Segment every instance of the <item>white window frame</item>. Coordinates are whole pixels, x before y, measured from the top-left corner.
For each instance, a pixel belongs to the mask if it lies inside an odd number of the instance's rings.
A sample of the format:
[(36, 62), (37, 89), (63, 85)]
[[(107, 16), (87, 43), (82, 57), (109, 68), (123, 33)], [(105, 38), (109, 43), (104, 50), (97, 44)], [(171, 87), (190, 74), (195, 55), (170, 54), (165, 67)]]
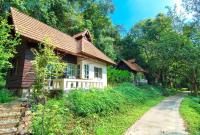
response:
[(89, 64), (84, 64), (84, 77), (85, 79), (89, 79)]
[(94, 78), (102, 79), (103, 74), (102, 70), (103, 72), (103, 69), (99, 67), (94, 67)]
[(75, 79), (76, 77), (76, 72), (77, 68), (76, 70), (76, 64), (68, 63), (67, 62), (67, 67), (65, 73), (66, 71), (66, 74), (67, 78), (71, 79)]

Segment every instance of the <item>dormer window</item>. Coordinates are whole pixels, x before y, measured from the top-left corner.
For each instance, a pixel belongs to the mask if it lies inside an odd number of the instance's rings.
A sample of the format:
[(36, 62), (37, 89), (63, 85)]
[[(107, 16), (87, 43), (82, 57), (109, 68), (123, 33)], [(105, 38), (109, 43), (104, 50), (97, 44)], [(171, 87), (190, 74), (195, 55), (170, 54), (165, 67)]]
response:
[(76, 40), (79, 40), (83, 38), (88, 41), (91, 42), (92, 42), (91, 34), (90, 34), (88, 30), (85, 30), (85, 31), (77, 34), (73, 36)]

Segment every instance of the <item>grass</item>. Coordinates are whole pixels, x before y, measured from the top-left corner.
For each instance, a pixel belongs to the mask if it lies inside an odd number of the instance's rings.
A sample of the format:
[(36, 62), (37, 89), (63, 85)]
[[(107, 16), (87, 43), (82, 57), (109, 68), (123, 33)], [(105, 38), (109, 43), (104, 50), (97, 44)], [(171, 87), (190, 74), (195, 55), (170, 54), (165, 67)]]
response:
[(164, 98), (162, 97), (161, 97), (154, 99), (150, 100), (147, 102), (141, 105), (134, 106), (130, 106), (129, 110), (127, 112), (116, 115), (113, 115), (108, 117), (102, 118), (98, 124), (97, 124), (98, 126), (96, 128), (96, 134), (99, 135), (103, 135), (107, 134), (112, 135), (121, 135), (134, 123), (147, 111), (152, 107), (158, 103)]
[(0, 89), (0, 103), (5, 103), (9, 102), (13, 100), (13, 96), (12, 95), (8, 90), (4, 89)]
[[(103, 134), (115, 135), (122, 134), (137, 120), (148, 110), (153, 106), (160, 102), (164, 98), (163, 94), (166, 90), (164, 89), (147, 85), (148, 86), (135, 86), (130, 83), (122, 83), (117, 86), (112, 88), (108, 88), (104, 90), (98, 90), (94, 89), (85, 91), (86, 90), (75, 90), (70, 92), (70, 93), (59, 99), (50, 99), (47, 103), (45, 107), (44, 117), (45, 123), (45, 134), (58, 134), (85, 135), (90, 134), (105, 135)], [(32, 126), (34, 134), (41, 134), (41, 129), (42, 111), (44, 107), (39, 105), (32, 122)]]
[(187, 96), (182, 102), (181, 104), (180, 111), (181, 114), (186, 123), (188, 130), (189, 131), (191, 135), (200, 135), (200, 97)]
[(5, 80), (4, 82), (1, 78), (0, 80), (0, 103), (5, 103), (9, 102), (13, 100), (13, 96), (5, 87)]

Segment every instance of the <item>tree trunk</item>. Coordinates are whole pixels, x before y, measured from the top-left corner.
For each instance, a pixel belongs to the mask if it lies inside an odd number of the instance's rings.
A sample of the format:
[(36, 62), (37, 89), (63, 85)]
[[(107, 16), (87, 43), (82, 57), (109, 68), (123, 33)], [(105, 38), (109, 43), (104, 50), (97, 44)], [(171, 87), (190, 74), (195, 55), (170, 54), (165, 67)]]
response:
[(197, 70), (195, 69), (193, 69), (192, 74), (192, 81), (191, 79), (192, 83), (192, 89), (191, 93), (193, 91), (192, 95), (193, 94), (195, 95), (193, 96), (198, 96), (198, 88), (197, 75)]
[(169, 80), (169, 84), (170, 88), (173, 88), (174, 86), (173, 82), (170, 78)]
[(166, 86), (166, 75), (164, 71), (161, 71), (161, 82), (162, 86)]

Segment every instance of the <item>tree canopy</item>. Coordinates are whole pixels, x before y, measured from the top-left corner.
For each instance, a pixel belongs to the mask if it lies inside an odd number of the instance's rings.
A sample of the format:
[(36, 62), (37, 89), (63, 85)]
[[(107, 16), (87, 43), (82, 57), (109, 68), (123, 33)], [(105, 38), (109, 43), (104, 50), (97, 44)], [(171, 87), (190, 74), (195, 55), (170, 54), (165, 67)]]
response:
[(200, 36), (200, 32), (196, 24), (196, 20), (194, 18), (194, 22), (188, 23), (182, 22), (183, 25), (177, 29), (174, 24), (177, 20), (182, 20), (174, 17), (175, 16), (169, 16), (162, 14), (158, 14), (155, 19), (147, 19), (140, 22), (134, 25), (130, 31), (127, 36), (124, 37), (119, 45), (121, 50), (120, 52), (121, 56), (129, 59), (135, 57), (149, 72), (148, 79), (151, 83), (160, 84), (164, 86), (176, 87), (186, 87), (192, 90), (197, 95), (200, 83), (200, 70), (199, 65), (200, 61), (200, 50), (199, 46)]

